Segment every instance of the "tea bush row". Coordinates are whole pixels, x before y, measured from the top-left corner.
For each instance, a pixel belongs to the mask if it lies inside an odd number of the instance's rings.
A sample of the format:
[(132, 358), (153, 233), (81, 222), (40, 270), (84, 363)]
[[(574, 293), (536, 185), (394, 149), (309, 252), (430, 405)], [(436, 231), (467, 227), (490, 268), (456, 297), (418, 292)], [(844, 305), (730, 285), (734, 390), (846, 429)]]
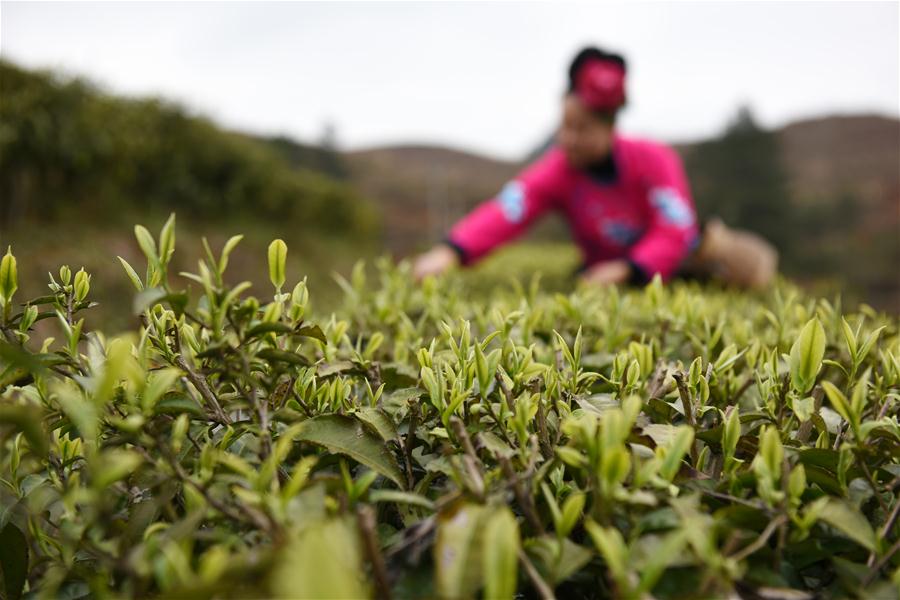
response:
[(229, 283), (226, 266), (241, 237), (207, 253), (193, 273), (168, 273), (176, 238), (173, 218), (156, 238), (139, 225), (135, 230), (147, 267), (121, 263), (134, 288), (135, 331), (113, 338), (84, 328), (81, 312), (91, 309), (91, 275), (64, 267), (50, 276), (49, 295), (24, 301), (16, 297), (19, 266), (9, 251), (0, 264), (0, 562), (5, 597), (426, 597), (743, 598), (888, 597), (900, 584), (900, 422), (900, 341), (897, 318), (867, 308), (844, 315), (839, 302), (807, 297), (786, 283), (760, 297), (680, 283), (634, 290), (580, 288), (566, 295), (543, 292), (538, 279), (480, 302), (454, 277), (413, 285), (408, 266), (380, 262), (373, 282), (361, 265), (343, 280), (344, 304), (311, 314), (306, 282), (287, 282), (284, 242), (271, 243), (268, 259), (272, 290), (253, 298), (246, 283)]

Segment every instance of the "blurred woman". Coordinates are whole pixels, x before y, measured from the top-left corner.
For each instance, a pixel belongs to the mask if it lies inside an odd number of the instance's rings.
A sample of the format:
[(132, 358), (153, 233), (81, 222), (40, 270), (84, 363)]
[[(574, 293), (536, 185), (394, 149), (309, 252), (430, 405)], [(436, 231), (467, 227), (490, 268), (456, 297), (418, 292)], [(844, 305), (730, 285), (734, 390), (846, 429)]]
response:
[(771, 245), (753, 234), (730, 230), (717, 220), (700, 229), (682, 162), (672, 149), (660, 143), (621, 136), (615, 126), (618, 112), (625, 104), (626, 61), (620, 56), (591, 46), (578, 53), (569, 67), (567, 93), (563, 96), (561, 121), (554, 144), (541, 157), (503, 187), (496, 197), (483, 203), (455, 225), (444, 242), (416, 259), (413, 270), (417, 278), (439, 274), (456, 265), (471, 265), (501, 245), (524, 233), (537, 219), (551, 211), (562, 212), (583, 255), (582, 278), (599, 284), (646, 283), (657, 273), (665, 281), (679, 275), (710, 276), (740, 287), (757, 288), (768, 285), (776, 273), (777, 254)]

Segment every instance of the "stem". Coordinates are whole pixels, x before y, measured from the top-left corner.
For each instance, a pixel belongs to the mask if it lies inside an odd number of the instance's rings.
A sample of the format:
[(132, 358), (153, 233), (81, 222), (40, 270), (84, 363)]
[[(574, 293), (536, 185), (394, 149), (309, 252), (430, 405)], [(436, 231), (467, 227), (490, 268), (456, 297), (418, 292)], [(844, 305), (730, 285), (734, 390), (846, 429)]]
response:
[(223, 410), (220, 404), (205, 378), (199, 375), (184, 359), (180, 354), (175, 357), (175, 364), (185, 372), (188, 378), (201, 395), (212, 408), (220, 424), (230, 424), (230, 420), (227, 414)]
[(467, 472), (475, 487), (474, 492), (479, 499), (483, 500), (485, 491), (484, 478), (482, 473), (478, 466), (480, 462), (466, 430), (463, 421), (454, 415), (450, 420), (450, 424), (464, 451), (463, 461)]
[(527, 556), (520, 548), (518, 554), (519, 561), (534, 586), (540, 597), (544, 600), (555, 600), (555, 596), (551, 587), (545, 582)]
[[(189, 485), (202, 495), (207, 502), (214, 508), (227, 517), (237, 522), (243, 522), (246, 516), (250, 518), (254, 526), (271, 534), (275, 534), (272, 522), (261, 517), (256, 510), (245, 510), (244, 514), (221, 502), (211, 495), (206, 487), (201, 485), (191, 478), (180, 463), (173, 457), (166, 446), (157, 439), (156, 446), (160, 451), (160, 453), (182, 482)], [(144, 448), (136, 447), (137, 451), (143, 455), (146, 460), (151, 463), (156, 462)]]
[(502, 377), (499, 372), (495, 374), (495, 379), (497, 382), (498, 386), (501, 390), (504, 398), (506, 401), (507, 406), (511, 413), (515, 413), (515, 402), (512, 396), (512, 392), (508, 389), (503, 381)]
[(790, 378), (789, 374), (785, 374), (782, 379), (782, 384), (779, 393), (779, 397), (778, 404), (779, 408), (777, 416), (777, 425), (780, 431), (784, 431), (783, 421), (784, 413), (786, 406), (786, 398), (789, 387)]
[(891, 559), (900, 549), (900, 540), (897, 540), (884, 556), (870, 570), (866, 577), (862, 580), (861, 585), (864, 589), (872, 582), (879, 572)]
[(888, 398), (884, 399), (881, 409), (879, 411), (878, 416), (876, 420), (879, 420), (885, 417), (889, 408), (892, 405)]
[(697, 487), (699, 488), (695, 488), (703, 494), (717, 499), (739, 504), (758, 510), (765, 512), (769, 512), (767, 507), (761, 503), (755, 503), (735, 496)]
[(651, 377), (647, 387), (648, 399), (660, 398), (665, 394), (664, 385), (667, 373), (667, 369), (663, 361), (659, 360), (655, 370)]
[(237, 386), (241, 393), (256, 410), (259, 418), (261, 440), (261, 444), (259, 454), (261, 462), (265, 461), (271, 452), (272, 444), (272, 435), (270, 430), (270, 426), (268, 408), (269, 396), (261, 397), (258, 391), (258, 387), (251, 373), (249, 362), (246, 355), (242, 353), (241, 358), (244, 378), (250, 385), (250, 393), (245, 392), (243, 386), (239, 384)]
[(884, 513), (888, 513), (890, 509), (879, 494), (878, 487), (869, 468), (864, 460), (860, 460), (861, 467), (872, 490), (874, 495)]
[(523, 489), (522, 485), (513, 468), (508, 457), (498, 454), (497, 457), (504, 475), (511, 483), (519, 505), (524, 515), (535, 532), (539, 534), (544, 534), (545, 530), (537, 514), (533, 501), (533, 497)]
[(680, 372), (676, 372), (672, 374), (676, 382), (679, 395), (681, 399), (685, 416), (688, 422), (692, 427), (696, 425), (692, 405), (690, 394), (684, 379), (684, 374)]
[(553, 448), (550, 442), (546, 422), (546, 407), (542, 398), (538, 398), (538, 406), (537, 417), (538, 429), (541, 453), (545, 459), (550, 460), (554, 454)]
[(413, 447), (415, 443), (415, 431), (418, 424), (419, 410), (419, 406), (418, 401), (413, 401), (410, 408), (410, 414), (407, 433), (403, 447), (408, 487), (409, 489), (413, 489), (415, 482), (412, 467), (413, 462), (412, 453)]
[(374, 511), (370, 506), (360, 504), (357, 510), (357, 520), (363, 539), (365, 552), (372, 566), (377, 598), (381, 600), (391, 600), (391, 591), (384, 560), (376, 537), (376, 521)]
[[(690, 427), (696, 427), (696, 422), (693, 410), (691, 397), (685, 381), (685, 377), (684, 373), (676, 371), (673, 374), (682, 403), (686, 418)], [(699, 443), (696, 439), (691, 445), (690, 450), (691, 463), (696, 468), (697, 464)]]
[(73, 299), (73, 293), (68, 293), (70, 294), (66, 294), (66, 319), (70, 327), (73, 323), (73, 307), (72, 303)]
[[(798, 429), (797, 436), (798, 441), (805, 444), (808, 439), (813, 427), (813, 422), (811, 418), (804, 422), (803, 421)], [(816, 386), (812, 393), (814, 400), (814, 412), (818, 413), (822, 405), (824, 394), (823, 390), (820, 386)]]
[(506, 441), (513, 449), (517, 448), (517, 444), (509, 437), (505, 428), (494, 411), (492, 405), (488, 400), (484, 400), (483, 405), (497, 427), (497, 431), (504, 441)]
[(767, 526), (756, 540), (737, 553), (730, 557), (736, 561), (740, 561), (745, 559), (762, 548), (771, 536), (785, 521), (785, 517), (782, 514), (772, 521)]
[(749, 377), (735, 392), (731, 399), (730, 404), (735, 405), (740, 398), (749, 387), (751, 387), (755, 380), (753, 377)]

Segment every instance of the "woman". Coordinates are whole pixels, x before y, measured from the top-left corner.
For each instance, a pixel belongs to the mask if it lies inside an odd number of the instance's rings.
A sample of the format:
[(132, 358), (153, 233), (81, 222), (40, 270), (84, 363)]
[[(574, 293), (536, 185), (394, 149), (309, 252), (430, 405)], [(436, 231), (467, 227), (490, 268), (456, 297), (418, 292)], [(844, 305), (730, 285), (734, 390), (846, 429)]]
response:
[(563, 212), (584, 257), (583, 279), (600, 284), (645, 283), (658, 273), (664, 281), (681, 274), (712, 276), (741, 287), (763, 287), (771, 281), (776, 271), (777, 254), (767, 242), (752, 234), (728, 230), (720, 221), (709, 222), (700, 234), (688, 183), (681, 162), (674, 151), (662, 144), (620, 136), (615, 127), (617, 113), (625, 104), (626, 63), (622, 57), (591, 46), (579, 52), (570, 66), (568, 90), (563, 99), (563, 114), (555, 145), (502, 189), (498, 196), (480, 205), (452, 228), (445, 242), (415, 259), (414, 272), (419, 279), (429, 275), (437, 275), (458, 264), (471, 265), (502, 244), (520, 235), (541, 216), (552, 210)]

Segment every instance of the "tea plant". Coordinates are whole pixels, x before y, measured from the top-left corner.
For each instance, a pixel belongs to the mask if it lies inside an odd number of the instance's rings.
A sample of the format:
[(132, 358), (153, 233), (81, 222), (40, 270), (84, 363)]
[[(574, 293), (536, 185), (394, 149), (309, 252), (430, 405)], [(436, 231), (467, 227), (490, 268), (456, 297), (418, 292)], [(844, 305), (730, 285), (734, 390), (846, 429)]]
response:
[[(900, 337), (897, 320), (867, 308), (843, 316), (840, 303), (805, 296), (785, 283), (764, 298), (657, 281), (640, 290), (582, 288), (566, 295), (543, 293), (538, 280), (483, 301), (471, 298), (457, 278), (411, 283), (408, 265), (380, 261), (373, 285), (361, 265), (344, 281), (345, 304), (312, 314), (306, 281), (288, 281), (285, 243), (275, 240), (267, 254), (272, 290), (257, 298), (227, 279), (227, 264), (241, 236), (206, 254), (194, 273), (168, 273), (176, 238), (173, 218), (156, 238), (140, 225), (135, 230), (147, 267), (121, 264), (135, 289), (136, 330), (113, 338), (84, 328), (81, 312), (90, 309), (91, 275), (65, 267), (49, 278), (50, 295), (23, 302), (16, 297), (18, 264), (10, 250), (0, 262), (0, 559), (3, 597), (445, 597), (747, 598), (888, 597), (900, 586), (900, 410)], [(37, 336), (35, 325), (52, 321), (55, 337)]]

